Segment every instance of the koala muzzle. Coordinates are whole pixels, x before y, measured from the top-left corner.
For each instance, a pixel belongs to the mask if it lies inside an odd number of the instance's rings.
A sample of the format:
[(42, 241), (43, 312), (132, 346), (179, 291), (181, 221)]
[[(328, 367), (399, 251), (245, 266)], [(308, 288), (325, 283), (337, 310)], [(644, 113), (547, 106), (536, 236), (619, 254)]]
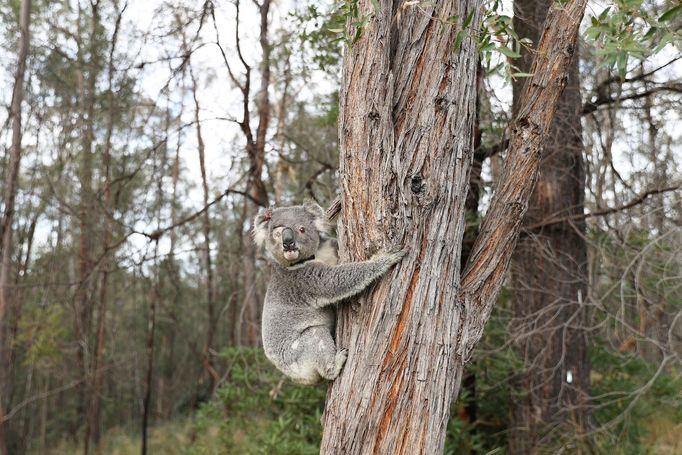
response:
[(295, 249), (296, 244), (295, 243), (294, 231), (290, 228), (284, 228), (282, 232), (282, 243), (285, 250), (291, 250)]

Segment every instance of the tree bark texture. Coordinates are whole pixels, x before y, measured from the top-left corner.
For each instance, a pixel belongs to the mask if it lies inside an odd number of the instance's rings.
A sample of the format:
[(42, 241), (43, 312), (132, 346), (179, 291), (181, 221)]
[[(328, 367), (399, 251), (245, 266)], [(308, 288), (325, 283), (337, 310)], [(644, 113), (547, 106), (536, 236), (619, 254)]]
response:
[(9, 155), (8, 168), (6, 172), (7, 178), (4, 186), (3, 197), (4, 210), (0, 226), (0, 373), (0, 455), (8, 454), (7, 423), (5, 419), (5, 407), (7, 403), (7, 385), (10, 380), (9, 347), (6, 330), (7, 323), (6, 316), (10, 300), (9, 293), (12, 243), (12, 228), (21, 157), (22, 127), (22, 111), (21, 107), (24, 93), (24, 83), (30, 38), (29, 29), (30, 20), (31, 0), (22, 0), (20, 12), (20, 39), (18, 49), (17, 63), (10, 112), (12, 127), (12, 140)]
[[(541, 144), (547, 134), (566, 76), (566, 71), (575, 43), (575, 35), (587, 0), (578, 0), (551, 11), (534, 66), (538, 70), (528, 83), (518, 116), (511, 128), (508, 161), (464, 271), (460, 275), (460, 261), (469, 170), (472, 159), (477, 51), (474, 41), (467, 37), (458, 51), (452, 50), (457, 28), (444, 26), (438, 19), (456, 15), (463, 19), (473, 10), (472, 30), (478, 30), (480, 2), (449, 0), (414, 8), (401, 2), (383, 1), (344, 60), (340, 116), (342, 210), (338, 228), (343, 260), (365, 259), (378, 249), (401, 244), (410, 254), (360, 299), (361, 306), (341, 305), (338, 318), (337, 345), (349, 349), (349, 357), (341, 376), (330, 386), (325, 411), (321, 454), (441, 454), (451, 403), (458, 393), (465, 361), (480, 337), (502, 283), (537, 174)], [(375, 12), (371, 0), (359, 2), (361, 15)]]
[[(525, 367), (518, 380), (515, 388), (522, 392), (522, 397), (513, 397), (513, 427), (510, 437), (510, 453), (533, 453), (541, 445), (550, 444), (547, 438), (579, 433), (586, 428), (588, 420), (589, 376), (590, 371), (587, 344), (587, 261), (584, 220), (555, 224), (526, 232), (519, 241), (512, 260), (513, 312), (514, 338)], [(538, 180), (523, 223), (527, 226), (558, 216), (583, 215), (585, 179), (581, 121), (581, 99), (577, 51), (569, 65), (567, 85), (560, 99), (548, 138), (543, 148)], [(522, 37), (528, 37), (536, 44), (540, 38), (541, 28), (552, 2), (548, 0), (515, 0), (514, 30)], [(517, 79), (513, 85), (515, 110), (520, 107), (523, 79)], [(528, 71), (532, 63), (533, 53), (524, 49), (519, 66), (522, 71)]]
[[(337, 343), (351, 351), (343, 373), (330, 388), (324, 417), (325, 427), (321, 453), (368, 454), (401, 454), (438, 453), (442, 450), (450, 405), (460, 383), (464, 354), (456, 351), (457, 335), (463, 333), (464, 314), (459, 297), (460, 256), (469, 168), (472, 156), (477, 52), (471, 40), (465, 39), (460, 52), (452, 52), (456, 31), (453, 27), (444, 29), (438, 18), (465, 17), (474, 9), (473, 29), (477, 29), (479, 2), (445, 1), (421, 11), (390, 1), (380, 2), (380, 10), (345, 57), (340, 103), (341, 185), (343, 202), (338, 231), (344, 259), (366, 259), (377, 250), (395, 245), (410, 246), (410, 253), (361, 300), (361, 307), (342, 306), (339, 314)], [(370, 1), (360, 3), (365, 14), (373, 11)]]

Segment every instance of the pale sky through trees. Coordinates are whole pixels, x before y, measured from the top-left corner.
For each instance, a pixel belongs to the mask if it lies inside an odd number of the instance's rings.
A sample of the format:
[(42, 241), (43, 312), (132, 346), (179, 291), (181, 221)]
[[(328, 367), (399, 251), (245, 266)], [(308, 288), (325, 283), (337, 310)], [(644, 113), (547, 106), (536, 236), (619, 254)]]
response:
[[(225, 119), (239, 119), (241, 95), (229, 80), (219, 49), (215, 44), (215, 32), (211, 21), (208, 17), (197, 42), (205, 43), (192, 53), (192, 61), (199, 79), (199, 97), (210, 188), (215, 196), (234, 183), (235, 177), (230, 171), (233, 156), (243, 150), (243, 139), (236, 124)], [(168, 63), (158, 60), (167, 54), (177, 57), (170, 61), (175, 67), (181, 59), (180, 48), (170, 48), (168, 42), (159, 38), (171, 19), (159, 17), (154, 13), (166, 2), (159, 0), (142, 2), (134, 1), (129, 3), (124, 16), (120, 47), (136, 57), (130, 64), (149, 62), (140, 70), (134, 70), (142, 91), (152, 100), (159, 98), (161, 89), (170, 77)], [(181, 161), (190, 187), (186, 189), (184, 204), (199, 209), (201, 204), (200, 174), (196, 151), (196, 138), (191, 127), (182, 131)], [(240, 34), (247, 62), (256, 66), (259, 60), (257, 11), (251, 2), (243, 2)], [(238, 68), (234, 36), (234, 6), (229, 2), (216, 2), (216, 17), (221, 43), (231, 63)], [(650, 165), (640, 155), (629, 153), (632, 148), (629, 135), (615, 138), (614, 147), (614, 160), (624, 178)], [(318, 71), (313, 71), (309, 80), (298, 88), (298, 99), (312, 99), (313, 94), (333, 91), (335, 82)], [(495, 95), (491, 100), (496, 110), (508, 112), (511, 104), (511, 85), (502, 78), (494, 76), (487, 79)], [(14, 55), (5, 49), (0, 58), (4, 62), (2, 76), (6, 105), (9, 101)], [(675, 112), (666, 115), (662, 126), (678, 145), (682, 142), (681, 120)], [(281, 23), (287, 19), (288, 12), (300, 2), (287, 0), (278, 3), (271, 20), (271, 30), (276, 31)], [(655, 75), (656, 80), (674, 80), (682, 74), (682, 60), (679, 60)], [(673, 58), (675, 49), (669, 45), (656, 56), (647, 61), (647, 66), (652, 68)], [(183, 101), (176, 90), (171, 96), (177, 105), (182, 101), (185, 105), (185, 119), (188, 124), (193, 116), (189, 107), (191, 94), (187, 91)], [(590, 15), (598, 15), (609, 2), (590, 2), (583, 25), (588, 22)], [(32, 46), (41, 46), (44, 36), (40, 30), (32, 30)], [(46, 242), (51, 226), (39, 225), (38, 231), (46, 234), (37, 238)], [(133, 245), (141, 246), (146, 243), (144, 237), (132, 236)], [(511, 1), (504, 1), (503, 13), (512, 15)], [(624, 128), (633, 134), (638, 133), (627, 128), (630, 121), (626, 113), (622, 118)], [(29, 129), (23, 144), (36, 143)], [(583, 80), (583, 94), (589, 93), (591, 81)], [(258, 71), (252, 71), (252, 87), (257, 87)], [(28, 153), (21, 165), (25, 167), (35, 157)], [(6, 129), (0, 139), (8, 145), (9, 136)], [(136, 225), (136, 230), (145, 231), (154, 226)], [(171, 134), (171, 142), (177, 140), (177, 134)], [(632, 59), (630, 66), (634, 67), (638, 63)], [(485, 197), (482, 207), (488, 202)]]

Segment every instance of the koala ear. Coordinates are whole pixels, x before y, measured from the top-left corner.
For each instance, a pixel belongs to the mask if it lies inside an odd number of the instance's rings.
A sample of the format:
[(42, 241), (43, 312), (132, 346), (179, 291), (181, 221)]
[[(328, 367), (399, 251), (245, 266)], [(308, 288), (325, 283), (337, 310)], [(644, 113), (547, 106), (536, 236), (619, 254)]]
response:
[(316, 228), (321, 234), (325, 234), (329, 235), (332, 227), (324, 209), (315, 202), (309, 199), (304, 201), (303, 206), (306, 212), (310, 213), (314, 218), (314, 223)]
[(263, 247), (268, 234), (268, 225), (270, 220), (272, 216), (272, 208), (268, 207), (269, 208), (261, 209), (255, 217), (252, 230), (252, 236), (254, 242), (259, 249)]

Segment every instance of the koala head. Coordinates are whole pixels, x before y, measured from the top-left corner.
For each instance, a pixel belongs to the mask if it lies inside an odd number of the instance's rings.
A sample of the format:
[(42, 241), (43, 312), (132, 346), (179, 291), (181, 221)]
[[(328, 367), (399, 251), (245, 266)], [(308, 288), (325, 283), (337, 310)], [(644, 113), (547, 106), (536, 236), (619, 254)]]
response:
[(314, 202), (305, 202), (302, 206), (262, 209), (255, 217), (252, 234), (255, 243), (260, 249), (264, 246), (270, 257), (283, 266), (288, 266), (314, 256), (318, 249), (321, 236), (329, 235), (331, 226), (323, 209)]

